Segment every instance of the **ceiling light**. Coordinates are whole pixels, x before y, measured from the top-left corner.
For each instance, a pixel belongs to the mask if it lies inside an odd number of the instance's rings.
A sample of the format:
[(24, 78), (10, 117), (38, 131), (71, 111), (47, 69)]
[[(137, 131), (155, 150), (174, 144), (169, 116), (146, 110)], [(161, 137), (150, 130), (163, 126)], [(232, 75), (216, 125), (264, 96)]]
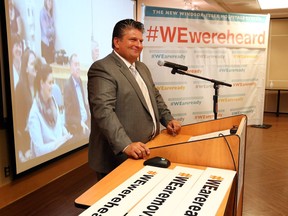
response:
[(288, 1), (280, 0), (258, 0), (258, 2), (262, 10), (273, 9), (279, 9), (288, 8)]

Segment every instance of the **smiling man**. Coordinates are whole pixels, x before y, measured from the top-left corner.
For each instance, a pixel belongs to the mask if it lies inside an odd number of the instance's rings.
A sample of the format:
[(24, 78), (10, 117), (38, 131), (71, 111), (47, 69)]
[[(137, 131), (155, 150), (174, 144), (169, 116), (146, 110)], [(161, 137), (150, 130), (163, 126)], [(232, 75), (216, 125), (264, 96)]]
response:
[(91, 115), (91, 130), (89, 142), (89, 164), (96, 172), (100, 179), (115, 168), (128, 157), (136, 159), (144, 158), (151, 153), (145, 144), (159, 134), (160, 127), (160, 123), (165, 126), (170, 134), (177, 134), (180, 130), (181, 126), (179, 122), (175, 120), (171, 114), (158, 90), (156, 89), (150, 72), (146, 65), (138, 60), (143, 47), (143, 37), (144, 27), (142, 23), (129, 19), (118, 21), (114, 28), (112, 38), (112, 53), (104, 58), (93, 63), (88, 72), (88, 96)]

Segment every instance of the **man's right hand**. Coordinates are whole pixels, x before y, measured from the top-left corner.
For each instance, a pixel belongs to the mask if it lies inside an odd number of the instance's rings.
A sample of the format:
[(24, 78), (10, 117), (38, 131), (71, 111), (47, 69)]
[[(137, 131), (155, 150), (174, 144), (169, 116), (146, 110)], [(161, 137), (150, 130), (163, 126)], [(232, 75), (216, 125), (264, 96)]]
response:
[(124, 152), (126, 155), (135, 159), (144, 159), (150, 154), (150, 150), (148, 149), (144, 143), (140, 142), (133, 142), (125, 148)]

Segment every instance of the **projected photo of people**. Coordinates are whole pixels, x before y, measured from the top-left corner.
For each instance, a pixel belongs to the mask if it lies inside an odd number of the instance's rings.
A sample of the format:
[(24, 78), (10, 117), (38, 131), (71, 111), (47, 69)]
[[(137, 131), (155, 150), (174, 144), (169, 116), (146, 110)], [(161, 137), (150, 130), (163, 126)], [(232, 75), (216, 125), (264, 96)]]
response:
[(70, 69), (70, 73), (71, 73), (69, 78), (66, 82), (64, 88), (64, 96), (65, 116), (67, 129), (76, 137), (81, 138), (90, 134), (90, 115), (89, 108), (84, 92), (82, 81), (80, 76), (81, 74), (80, 67), (80, 63), (77, 54), (72, 54), (69, 60)]
[(54, 46), (55, 42), (55, 30), (54, 26), (53, 9), (53, 0), (44, 0), (44, 6), (41, 11), (40, 14), (41, 37), (41, 50), (42, 56), (46, 61), (49, 64), (53, 62), (54, 62), (54, 58), (55, 50)]
[(28, 125), (28, 130), (30, 135), (31, 141), (31, 149), (33, 157), (38, 157), (56, 150), (57, 149), (68, 141), (72, 136), (67, 130), (64, 125), (60, 116), (59, 110), (55, 100), (52, 94), (52, 90), (54, 83), (54, 79), (52, 73), (52, 68), (47, 64), (43, 64), (37, 74), (35, 81), (35, 95), (31, 109), (29, 114)]
[(17, 135), (22, 142), (19, 145), (19, 150), (18, 154), (21, 161), (24, 162), (30, 159), (31, 157), (30, 144), (30, 140), (26, 125), (28, 117), (32, 104), (35, 92), (34, 91), (34, 82), (37, 72), (37, 64), (40, 64), (40, 59), (37, 60), (36, 54), (31, 49), (26, 49), (22, 56), (21, 65), (21, 69), (20, 74), (19, 81), (16, 86), (15, 95), (17, 107), (21, 107), (21, 111), (17, 112), (16, 111)]
[(16, 7), (14, 3), (14, 0), (9, 0), (9, 14), (10, 26), (11, 34), (22, 36), (22, 21), (21, 16), (19, 11)]
[(13, 64), (12, 66), (13, 70), (13, 76), (11, 77), (13, 81), (13, 85), (16, 90), (17, 83), (19, 82), (19, 81), (21, 66), (22, 57), (23, 51), (23, 46), (22, 41), (20, 35), (16, 34), (12, 34), (11, 36), (11, 40)]
[[(11, 101), (12, 106), (13, 134), (15, 165), (16, 174), (24, 172), (29, 169), (52, 160), (65, 154), (81, 148), (88, 144), (91, 127), (91, 117), (88, 104), (87, 89), (87, 72), (92, 64), (112, 51), (110, 38), (107, 41), (107, 35), (112, 35), (112, 30), (116, 21), (125, 18), (134, 18), (134, 1), (120, 0), (103, 1), (97, 0), (71, 0), (67, 1), (45, 0), (5, 0), (5, 10), (7, 31), (7, 37), (9, 64), (10, 87)], [(112, 14), (103, 23), (103, 17), (107, 17), (107, 13)]]
[(99, 53), (100, 55), (99, 50), (99, 45), (97, 41), (92, 40), (91, 43), (91, 54), (93, 62), (97, 61), (99, 58)]

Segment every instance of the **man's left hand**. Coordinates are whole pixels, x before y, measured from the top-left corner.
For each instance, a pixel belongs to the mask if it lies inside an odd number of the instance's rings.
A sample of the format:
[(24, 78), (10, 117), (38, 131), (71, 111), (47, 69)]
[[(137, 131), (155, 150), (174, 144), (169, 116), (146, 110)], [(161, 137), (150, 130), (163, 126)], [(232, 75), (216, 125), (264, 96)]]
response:
[(168, 133), (173, 135), (173, 136), (177, 135), (180, 131), (181, 129), (181, 125), (179, 121), (175, 120), (172, 120), (168, 123), (167, 128)]

